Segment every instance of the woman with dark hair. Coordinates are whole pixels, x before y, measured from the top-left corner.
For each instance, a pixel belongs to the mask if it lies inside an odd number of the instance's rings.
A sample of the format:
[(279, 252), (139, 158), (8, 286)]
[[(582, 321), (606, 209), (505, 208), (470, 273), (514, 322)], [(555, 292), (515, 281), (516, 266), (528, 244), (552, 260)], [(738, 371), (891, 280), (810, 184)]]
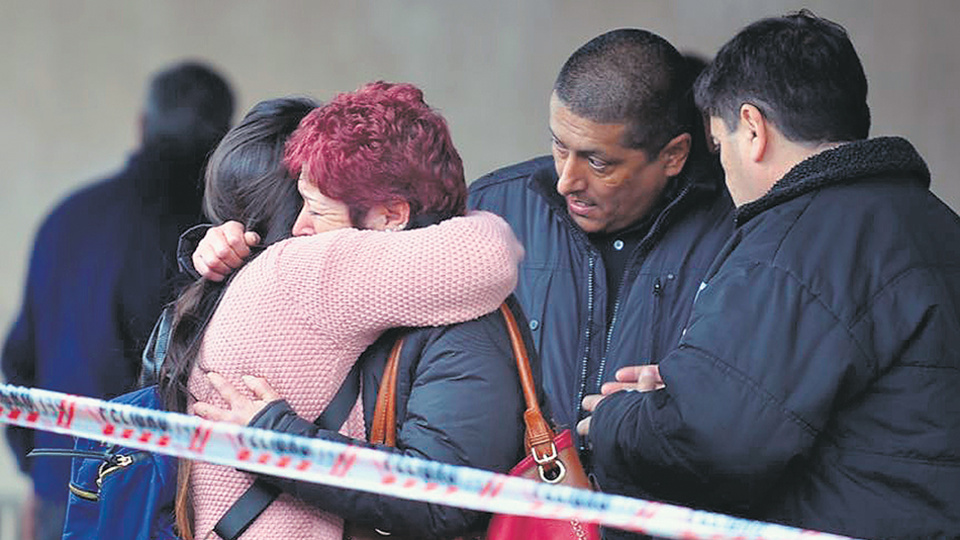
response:
[[(221, 223), (228, 219), (240, 220), (269, 244), (289, 237), (301, 200), (283, 162), (284, 143), (303, 118), (319, 104), (309, 98), (280, 98), (261, 102), (255, 105), (236, 126), (225, 135), (208, 160), (206, 167), (205, 211), (213, 223)], [(69, 492), (67, 517), (63, 532), (65, 538), (172, 538), (174, 497), (176, 490), (177, 466), (175, 457), (152, 454), (121, 474), (104, 476), (101, 459), (74, 459)], [(177, 304), (179, 319), (177, 338), (169, 346), (169, 356), (183, 358), (195, 353), (191, 347), (215, 308), (224, 288), (222, 284), (203, 280), (193, 284), (182, 294)], [(112, 401), (150, 408), (163, 407), (155, 388), (147, 386), (157, 381), (154, 335), (144, 354), (145, 361), (140, 383), (146, 388), (117, 397)], [(181, 410), (182, 396), (173, 390), (170, 383), (178, 379), (177, 367), (184, 369), (186, 364), (170, 362), (164, 379), (168, 409)], [(105, 447), (94, 441), (78, 439), (75, 449), (102, 453)], [(107, 452), (129, 457), (136, 451), (119, 448)], [(142, 497), (124, 497), (131, 490)]]
[[(466, 192), (461, 163), (443, 119), (423, 102), (421, 92), (413, 86), (376, 83), (337, 98), (306, 116), (286, 147), (286, 163), (304, 200), (292, 230), (299, 237), (275, 244), (232, 276), (222, 294), (211, 293), (220, 286), (201, 281), (199, 301), (188, 293), (181, 300), (161, 384), (172, 407), (209, 418), (310, 435), (319, 433), (313, 421), (329, 402), (362, 352), (389, 328), (414, 326), (431, 327), (408, 335), (398, 377), (398, 450), (445, 461), (506, 471), (522, 455), (522, 399), (504, 326), (495, 310), (512, 290), (522, 251), (505, 222), (488, 213), (463, 216)], [(341, 538), (343, 518), (413, 532), (419, 527), (426, 537), (458, 533), (477, 523), (478, 514), (387, 499), (340, 490), (340, 496), (326, 497), (322, 489), (271, 480), (298, 497), (283, 494), (252, 523), (243, 538)], [(208, 539), (216, 522), (253, 481), (254, 475), (221, 466), (199, 462), (190, 465), (177, 515), (182, 535)], [(376, 390), (381, 372), (365, 371), (363, 399), (350, 414), (340, 431), (318, 434), (340, 440), (364, 440), (372, 411), (368, 388)], [(458, 406), (466, 390), (476, 399), (466, 408)], [(211, 214), (219, 192), (209, 192)], [(239, 185), (222, 191), (228, 193), (243, 192)], [(244, 231), (252, 221), (252, 214), (243, 218)], [(425, 518), (413, 527), (407, 520)], [(192, 520), (181, 510), (192, 509)]]
[[(302, 201), (294, 184), (290, 180), (283, 159), (285, 143), (304, 117), (319, 105), (314, 100), (302, 97), (267, 100), (255, 105), (236, 126), (227, 133), (209, 158), (205, 172), (204, 212), (213, 224), (220, 224), (230, 220), (241, 222), (265, 246), (289, 238)], [(191, 362), (181, 360), (196, 356), (203, 328), (212, 315), (224, 291), (224, 284), (208, 280), (198, 280), (182, 293), (176, 304), (176, 331), (169, 342), (167, 356), (175, 361), (165, 363), (163, 376), (159, 379), (161, 392), (168, 410), (185, 411), (186, 395), (182, 384), (192, 367)]]

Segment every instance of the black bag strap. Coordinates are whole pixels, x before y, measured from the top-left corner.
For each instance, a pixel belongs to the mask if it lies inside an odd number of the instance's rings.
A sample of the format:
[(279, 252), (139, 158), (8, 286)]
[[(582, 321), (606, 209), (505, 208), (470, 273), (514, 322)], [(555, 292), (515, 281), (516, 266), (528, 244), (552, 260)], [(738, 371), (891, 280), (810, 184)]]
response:
[(166, 305), (162, 311), (152, 330), (141, 356), (141, 370), (138, 383), (141, 388), (158, 383), (160, 378), (160, 370), (166, 355), (171, 334), (174, 316), (174, 305)]
[(360, 363), (356, 361), (335, 396), (313, 423), (321, 429), (332, 431), (338, 431), (342, 427), (358, 398), (360, 389)]
[[(225, 540), (236, 540), (256, 519), (281, 493), (280, 489), (270, 484), (258, 477), (254, 482), (231, 506), (215, 525), (214, 532)], [(337, 393), (314, 423), (323, 430), (339, 431), (357, 400), (360, 388), (360, 363), (356, 361)]]
[(258, 477), (250, 487), (239, 497), (214, 526), (214, 532), (225, 540), (236, 540), (280, 494), (280, 489), (264, 481)]

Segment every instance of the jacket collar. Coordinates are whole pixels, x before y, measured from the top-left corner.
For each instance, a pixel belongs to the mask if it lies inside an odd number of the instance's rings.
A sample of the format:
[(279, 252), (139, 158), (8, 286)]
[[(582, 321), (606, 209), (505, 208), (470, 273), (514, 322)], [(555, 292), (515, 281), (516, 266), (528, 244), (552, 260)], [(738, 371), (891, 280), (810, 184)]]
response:
[(908, 177), (906, 181), (915, 182), (926, 188), (930, 186), (930, 174), (926, 164), (911, 144), (901, 137), (882, 137), (848, 143), (822, 152), (808, 158), (795, 166), (774, 185), (764, 196), (737, 209), (736, 222), (738, 226), (766, 210), (808, 192), (831, 185), (851, 183), (863, 178), (879, 175), (895, 175)]

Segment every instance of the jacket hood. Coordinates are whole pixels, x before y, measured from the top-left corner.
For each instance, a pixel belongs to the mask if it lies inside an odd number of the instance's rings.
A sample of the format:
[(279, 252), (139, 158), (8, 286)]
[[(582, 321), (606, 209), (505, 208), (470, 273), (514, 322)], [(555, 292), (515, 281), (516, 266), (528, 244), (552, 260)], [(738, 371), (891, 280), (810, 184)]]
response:
[(862, 178), (885, 174), (905, 176), (927, 188), (930, 184), (930, 173), (926, 164), (911, 143), (901, 137), (882, 137), (852, 142), (821, 152), (797, 164), (762, 197), (738, 208), (736, 212), (736, 221), (738, 226), (766, 210), (805, 193), (830, 185), (853, 182)]

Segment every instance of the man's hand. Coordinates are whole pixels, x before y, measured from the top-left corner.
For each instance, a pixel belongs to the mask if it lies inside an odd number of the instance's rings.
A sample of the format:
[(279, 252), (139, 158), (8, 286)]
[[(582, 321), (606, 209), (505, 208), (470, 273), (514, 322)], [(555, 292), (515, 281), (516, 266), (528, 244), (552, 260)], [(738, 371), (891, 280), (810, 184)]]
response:
[(250, 255), (250, 247), (261, 243), (258, 233), (245, 231), (243, 224), (235, 221), (229, 221), (221, 225), (209, 229), (193, 254), (192, 259), (194, 267), (201, 276), (209, 280), (218, 282), (223, 280), (231, 273), (244, 264), (244, 260)]
[(665, 384), (660, 376), (658, 365), (639, 365), (635, 366), (624, 367), (618, 370), (615, 375), (616, 382), (612, 382), (604, 383), (601, 388), (601, 394), (605, 396), (621, 390), (631, 390), (645, 392), (664, 388)]
[(193, 405), (192, 412), (198, 416), (207, 420), (233, 423), (246, 426), (268, 403), (281, 398), (264, 379), (251, 376), (245, 376), (241, 377), (245, 385), (253, 392), (257, 399), (252, 400), (239, 393), (227, 380), (217, 373), (209, 372), (207, 378), (214, 388), (228, 404), (229, 409), (223, 409), (204, 402), (198, 402)]
[[(600, 395), (587, 395), (582, 401), (582, 406), (583, 410), (592, 413), (600, 401), (606, 396)], [(589, 433), (590, 423), (592, 416), (588, 416), (579, 422), (576, 427), (577, 433), (583, 436), (587, 436)]]
[[(587, 395), (582, 401), (582, 410), (592, 413), (604, 397), (622, 390), (628, 390), (644, 392), (662, 389), (665, 385), (659, 374), (659, 365), (641, 365), (622, 368), (615, 374), (616, 382), (609, 382), (602, 385), (600, 395)], [(586, 437), (589, 433), (591, 416), (587, 416), (577, 424), (577, 433)]]

